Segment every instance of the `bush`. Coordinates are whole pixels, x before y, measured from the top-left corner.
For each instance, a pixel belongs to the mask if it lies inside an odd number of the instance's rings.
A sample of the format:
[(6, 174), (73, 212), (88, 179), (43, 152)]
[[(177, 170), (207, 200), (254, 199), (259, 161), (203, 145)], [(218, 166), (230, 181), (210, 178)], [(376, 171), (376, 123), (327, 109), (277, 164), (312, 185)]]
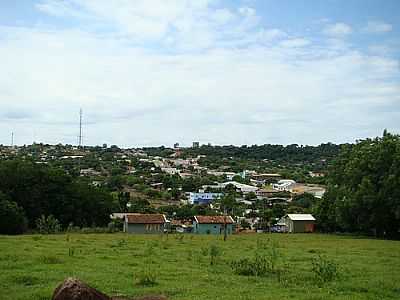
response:
[(231, 262), (231, 267), (234, 272), (235, 273), (239, 275), (250, 276), (264, 276), (268, 274), (269, 272), (269, 268), (267, 259), (263, 256), (257, 255), (252, 259), (248, 258), (244, 258), (234, 261)]
[(158, 284), (157, 282), (156, 275), (152, 272), (149, 269), (139, 276), (138, 280), (137, 285), (144, 286), (153, 286)]
[(39, 232), (43, 234), (48, 234), (57, 233), (61, 231), (61, 226), (58, 220), (52, 215), (47, 216), (47, 218), (43, 215), (38, 219), (36, 221), (36, 225)]
[(337, 263), (323, 256), (319, 256), (313, 260), (312, 265), (312, 270), (315, 276), (318, 283), (323, 283), (332, 281), (336, 279), (339, 275), (339, 269)]
[(214, 265), (216, 262), (217, 257), (221, 255), (222, 253), (221, 249), (216, 245), (212, 244), (214, 245), (211, 245), (209, 250), (210, 260), (210, 265)]
[(265, 276), (268, 274), (278, 274), (278, 276), (281, 276), (282, 270), (279, 266), (279, 263), (281, 255), (277, 247), (276, 243), (270, 240), (265, 241), (263, 240), (257, 240), (257, 252), (253, 258), (245, 258), (241, 259), (231, 262), (231, 267), (235, 273), (239, 275), (252, 276)]
[(0, 234), (20, 234), (27, 230), (27, 220), (23, 208), (18, 206), (16, 202), (10, 201), (7, 198), (4, 194), (0, 192)]

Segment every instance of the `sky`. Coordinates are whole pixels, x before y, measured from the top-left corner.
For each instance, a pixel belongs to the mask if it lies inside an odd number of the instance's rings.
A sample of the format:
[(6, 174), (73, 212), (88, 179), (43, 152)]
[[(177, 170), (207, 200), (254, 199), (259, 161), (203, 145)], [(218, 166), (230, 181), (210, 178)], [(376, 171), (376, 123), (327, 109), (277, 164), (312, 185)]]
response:
[(381, 135), (385, 128), (391, 133), (400, 133), (400, 1), (395, 0), (114, 0), (0, 0), (0, 144), (10, 145), (13, 131), (15, 143), (20, 145), (35, 142), (77, 144), (79, 131), (79, 109), (83, 108), (83, 142), (87, 145), (115, 144), (124, 147), (171, 145), (176, 142), (188, 147), (193, 141), (216, 144), (301, 144), (315, 145), (328, 142), (343, 143)]

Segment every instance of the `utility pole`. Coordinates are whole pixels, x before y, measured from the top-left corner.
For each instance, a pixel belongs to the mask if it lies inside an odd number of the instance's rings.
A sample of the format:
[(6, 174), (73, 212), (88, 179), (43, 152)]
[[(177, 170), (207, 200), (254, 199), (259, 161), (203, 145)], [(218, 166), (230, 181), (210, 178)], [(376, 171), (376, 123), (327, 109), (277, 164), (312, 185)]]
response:
[(14, 132), (12, 132), (11, 135), (11, 147), (15, 146), (14, 145)]

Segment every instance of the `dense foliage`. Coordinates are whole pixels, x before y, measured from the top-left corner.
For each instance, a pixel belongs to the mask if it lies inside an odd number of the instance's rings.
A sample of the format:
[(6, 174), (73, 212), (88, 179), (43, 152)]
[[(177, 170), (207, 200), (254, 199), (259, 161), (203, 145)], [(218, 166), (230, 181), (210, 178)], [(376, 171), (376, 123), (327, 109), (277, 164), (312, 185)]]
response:
[[(91, 186), (77, 178), (73, 178), (60, 169), (18, 160), (4, 161), (0, 163), (0, 190), (4, 195), (2, 202), (0, 214), (6, 214), (11, 210), (18, 216), (18, 220), (23, 220), (24, 215), (27, 217), (29, 227), (34, 228), (36, 224), (37, 219), (42, 216), (47, 216), (52, 215), (65, 227), (72, 223), (77, 226), (90, 226), (94, 225), (101, 226), (108, 224), (110, 214), (113, 210), (114, 206), (113, 200), (109, 193), (101, 189)], [(0, 233), (17, 233), (21, 231), (20, 228), (12, 232), (8, 232), (11, 223), (1, 223)], [(23, 224), (23, 221), (17, 221), (15, 222)]]
[(341, 231), (371, 234), (378, 236), (398, 236), (400, 227), (400, 136), (390, 134), (385, 131), (383, 137), (361, 141), (351, 148), (344, 149), (334, 163), (329, 175), (327, 192), (322, 200), (318, 202), (314, 210), (321, 229), (325, 231)]
[(306, 146), (295, 144), (285, 146), (283, 145), (274, 145), (270, 144), (249, 146), (245, 145), (240, 147), (231, 145), (229, 146), (213, 146), (203, 145), (198, 148), (191, 148), (185, 149), (184, 154), (191, 156), (201, 155), (205, 155), (208, 157), (218, 157), (222, 158), (235, 157), (240, 158), (261, 160), (264, 159), (288, 162), (295, 162), (314, 161), (320, 159), (327, 159), (335, 157), (338, 153), (341, 146), (330, 143), (322, 144), (318, 146)]

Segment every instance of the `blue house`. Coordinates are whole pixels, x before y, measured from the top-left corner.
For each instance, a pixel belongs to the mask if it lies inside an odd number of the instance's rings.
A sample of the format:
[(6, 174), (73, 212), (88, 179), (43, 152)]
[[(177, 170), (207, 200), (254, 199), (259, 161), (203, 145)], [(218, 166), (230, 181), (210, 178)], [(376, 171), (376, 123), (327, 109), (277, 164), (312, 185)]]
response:
[(190, 192), (189, 195), (189, 203), (192, 204), (206, 205), (217, 199), (223, 195), (220, 193), (200, 193)]
[(193, 232), (200, 234), (224, 234), (225, 230), (225, 225), (226, 227), (227, 234), (232, 234), (234, 229), (234, 221), (231, 216), (194, 216), (193, 227)]

